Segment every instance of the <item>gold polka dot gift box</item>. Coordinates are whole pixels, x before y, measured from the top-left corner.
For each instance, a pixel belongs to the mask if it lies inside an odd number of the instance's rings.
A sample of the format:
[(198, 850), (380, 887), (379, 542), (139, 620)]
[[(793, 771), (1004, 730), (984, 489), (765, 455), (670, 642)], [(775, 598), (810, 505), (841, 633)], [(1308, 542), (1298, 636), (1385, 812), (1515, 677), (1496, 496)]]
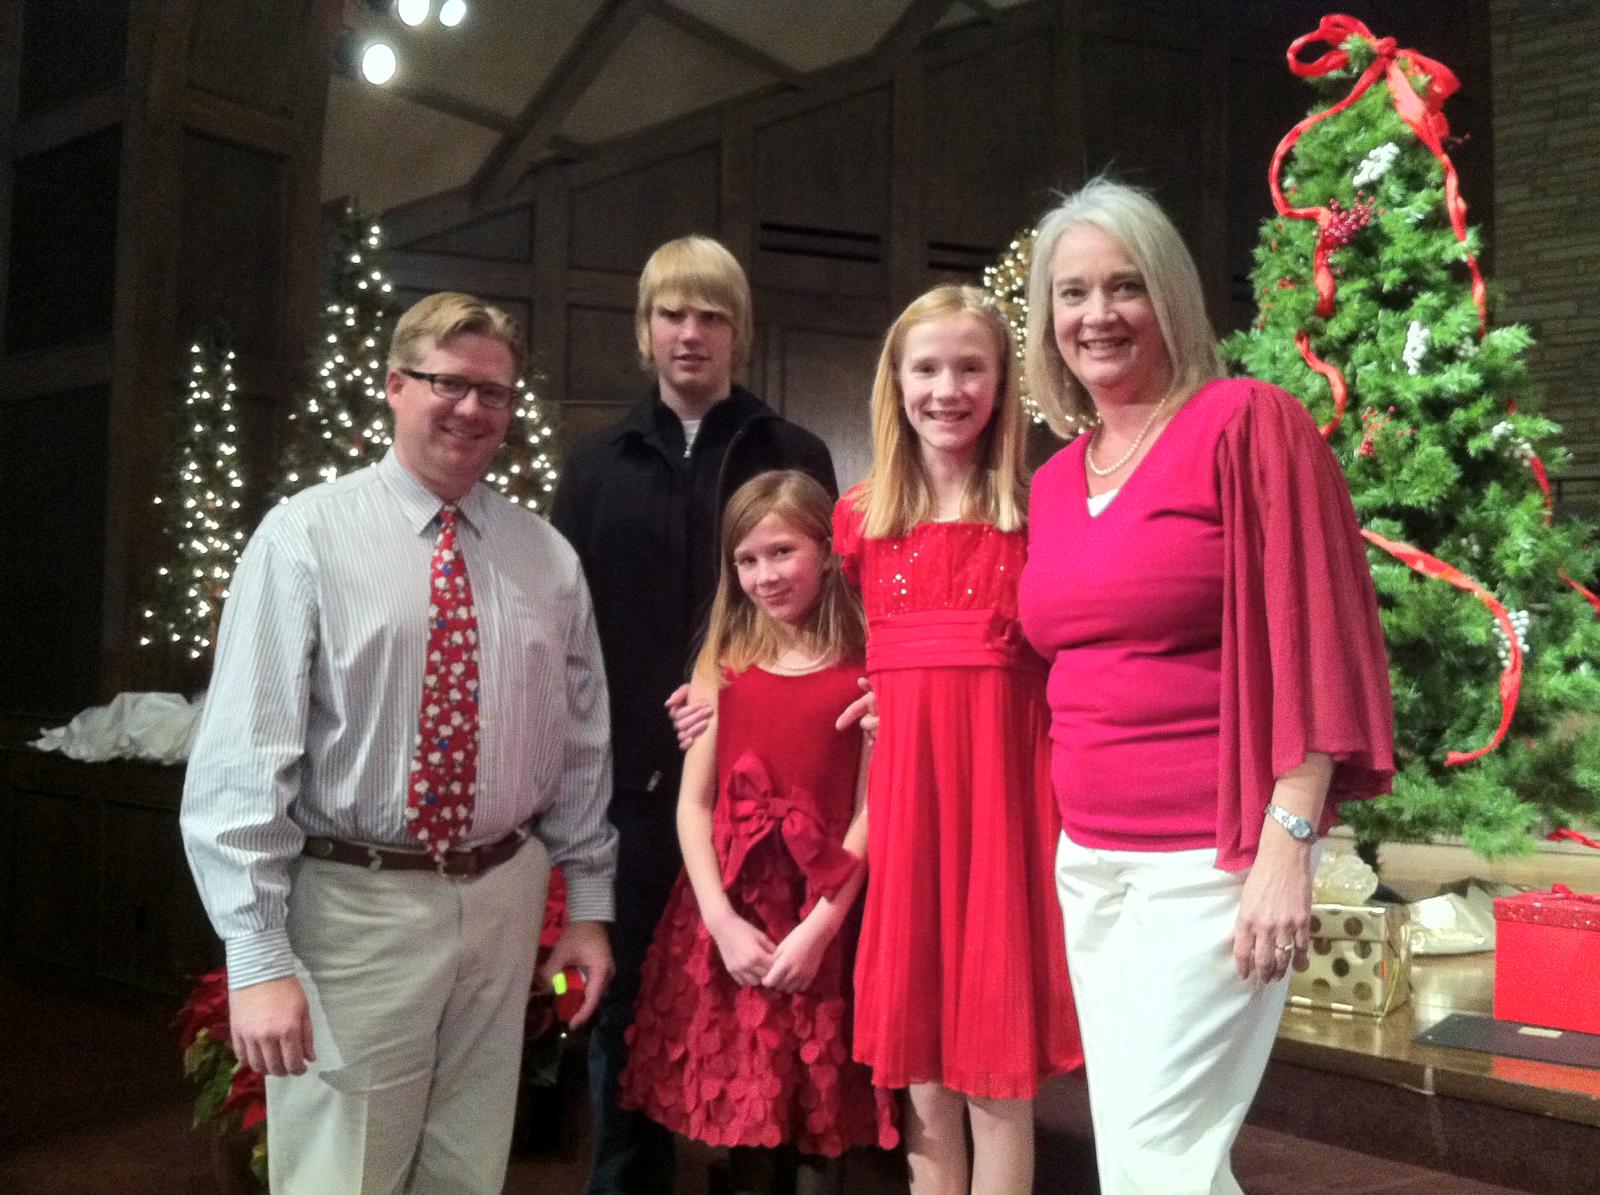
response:
[(1312, 906), (1310, 962), (1306, 972), (1291, 972), (1289, 1001), (1295, 1006), (1380, 1017), (1405, 1004), (1410, 994), (1410, 919), (1406, 906), (1385, 904), (1350, 905), (1317, 903)]

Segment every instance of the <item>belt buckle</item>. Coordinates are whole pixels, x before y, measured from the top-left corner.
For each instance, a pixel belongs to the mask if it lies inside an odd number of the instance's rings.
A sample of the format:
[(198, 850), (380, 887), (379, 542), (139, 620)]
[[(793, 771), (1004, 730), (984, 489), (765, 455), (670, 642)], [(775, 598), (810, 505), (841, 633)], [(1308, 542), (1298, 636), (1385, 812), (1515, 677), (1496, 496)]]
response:
[(472, 877), (478, 873), (478, 859), (476, 849), (465, 849), (457, 851), (447, 852), (436, 864), (441, 875), (459, 877)]

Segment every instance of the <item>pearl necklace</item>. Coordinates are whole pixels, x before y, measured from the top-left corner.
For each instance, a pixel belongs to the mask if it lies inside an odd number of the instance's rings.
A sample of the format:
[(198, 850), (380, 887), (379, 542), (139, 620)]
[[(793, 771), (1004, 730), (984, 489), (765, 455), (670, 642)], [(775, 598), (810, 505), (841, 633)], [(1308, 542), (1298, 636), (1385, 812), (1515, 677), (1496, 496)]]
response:
[(1110, 476), (1125, 466), (1137, 451), (1166, 405), (1168, 397), (1164, 397), (1157, 405), (1138, 434), (1120, 458), (1109, 466), (1103, 468), (1096, 465), (1092, 458), (1092, 450), (1103, 430), (1103, 423), (1097, 428), (1085, 452), (1085, 463), (1092, 474), (1102, 478)]

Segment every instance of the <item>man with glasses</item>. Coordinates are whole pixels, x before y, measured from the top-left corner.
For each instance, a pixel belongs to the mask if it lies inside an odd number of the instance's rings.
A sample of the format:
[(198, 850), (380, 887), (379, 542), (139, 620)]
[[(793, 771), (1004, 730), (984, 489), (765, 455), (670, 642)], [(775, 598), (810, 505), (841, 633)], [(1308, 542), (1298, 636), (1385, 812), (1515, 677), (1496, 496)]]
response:
[(551, 519), (577, 550), (592, 592), (609, 677), (616, 775), (609, 816), (621, 835), (614, 935), (617, 975), (597, 1018), (590, 1045), (590, 1086), (597, 1131), (588, 1188), (591, 1195), (635, 1195), (672, 1189), (672, 1139), (665, 1128), (617, 1106), (617, 1082), (626, 1060), (625, 1032), (632, 1020), (644, 957), (682, 863), (674, 820), (682, 760), (663, 703), (681, 683), (716, 586), (720, 511), (733, 491), (760, 471), (801, 468), (837, 494), (831, 458), (820, 438), (782, 418), (732, 379), (748, 360), (752, 337), (751, 297), (745, 274), (729, 250), (711, 238), (690, 235), (659, 247), (640, 277), (634, 329), (641, 363), (654, 384), (616, 425), (582, 441), (571, 452), (556, 495)]
[(500, 1192), (505, 1174), (521, 1057), (520, 1046), (550, 865), (564, 867), (570, 921), (545, 974), (572, 964), (586, 969), (585, 1021), (609, 980), (615, 833), (604, 815), (610, 792), (607, 697), (590, 599), (574, 552), (551, 528), (480, 482), (507, 433), (524, 347), (511, 318), (465, 294), (424, 298), (399, 319), (390, 349), (386, 391), (394, 416), (394, 447), (379, 464), (304, 491), (269, 512), (241, 558), (220, 627), (215, 675), (187, 776), (181, 821), (189, 858), (206, 908), (228, 951), (232, 1045), (243, 1062), (267, 1076), (270, 1181), (278, 1195), (379, 1190)]

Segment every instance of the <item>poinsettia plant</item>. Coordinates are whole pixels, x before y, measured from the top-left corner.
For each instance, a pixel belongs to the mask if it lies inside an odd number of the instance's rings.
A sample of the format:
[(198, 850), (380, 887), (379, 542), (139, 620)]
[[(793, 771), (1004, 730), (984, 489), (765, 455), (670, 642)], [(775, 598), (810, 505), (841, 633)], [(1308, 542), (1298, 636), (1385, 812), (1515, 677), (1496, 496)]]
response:
[(230, 1044), (227, 972), (220, 968), (202, 976), (177, 1016), (184, 1072), (198, 1085), (193, 1122), (195, 1127), (210, 1123), (221, 1135), (241, 1133), (253, 1136), (250, 1153), (250, 1171), (263, 1191), (267, 1186), (266, 1103), (263, 1077), (237, 1059)]
[[(263, 1190), (267, 1189), (266, 1104), (263, 1077), (237, 1059), (230, 1045), (227, 973), (222, 967), (201, 976), (177, 1017), (184, 1071), (197, 1085), (193, 1126), (212, 1124), (220, 1134), (244, 1133), (253, 1136), (250, 1157), (251, 1172)], [(582, 1004), (582, 979), (573, 972), (564, 972), (555, 990), (536, 981), (527, 1012), (523, 1075), (534, 1085), (547, 1086), (556, 1083), (567, 1036), (567, 1023)], [(552, 871), (540, 937), (538, 963), (543, 964), (565, 926), (567, 901), (564, 877), (558, 867)]]

